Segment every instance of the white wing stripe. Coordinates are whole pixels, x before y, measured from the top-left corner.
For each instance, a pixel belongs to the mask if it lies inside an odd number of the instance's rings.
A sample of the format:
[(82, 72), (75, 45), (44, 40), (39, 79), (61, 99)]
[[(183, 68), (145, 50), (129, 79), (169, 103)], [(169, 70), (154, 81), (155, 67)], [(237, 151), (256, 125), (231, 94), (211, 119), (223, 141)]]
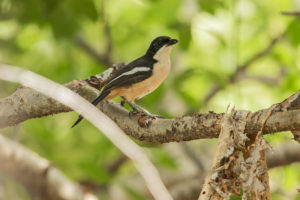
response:
[(148, 67), (136, 67), (131, 70), (122, 74), (110, 81), (111, 82), (112, 82), (117, 79), (123, 76), (134, 74), (138, 72), (146, 71), (150, 71), (152, 69)]

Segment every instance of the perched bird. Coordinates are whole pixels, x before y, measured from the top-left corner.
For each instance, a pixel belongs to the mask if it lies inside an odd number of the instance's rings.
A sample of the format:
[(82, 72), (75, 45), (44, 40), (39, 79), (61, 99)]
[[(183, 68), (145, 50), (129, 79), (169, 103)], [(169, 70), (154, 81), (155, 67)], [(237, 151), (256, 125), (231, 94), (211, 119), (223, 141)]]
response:
[[(153, 40), (150, 45), (145, 55), (133, 61), (124, 67), (112, 77), (110, 81), (106, 84), (99, 96), (91, 104), (96, 105), (103, 100), (108, 100), (113, 98), (117, 96), (121, 96), (135, 112), (141, 111), (146, 114), (149, 118), (153, 118), (157, 116), (151, 114), (147, 111), (133, 102), (137, 99), (139, 99), (155, 90), (166, 78), (170, 70), (170, 55), (172, 46), (179, 41), (171, 38), (167, 36), (160, 36)], [(74, 123), (72, 127), (76, 126), (83, 118), (82, 116), (79, 116), (78, 120)]]

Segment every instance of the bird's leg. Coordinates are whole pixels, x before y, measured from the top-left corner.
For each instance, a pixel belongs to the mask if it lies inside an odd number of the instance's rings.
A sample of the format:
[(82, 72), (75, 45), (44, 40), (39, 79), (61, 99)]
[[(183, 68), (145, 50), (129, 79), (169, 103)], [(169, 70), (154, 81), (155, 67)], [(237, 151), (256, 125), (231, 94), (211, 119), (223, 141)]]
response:
[(147, 117), (147, 118), (143, 123), (145, 127), (148, 127), (151, 123), (152, 120), (156, 118), (163, 118), (162, 116), (154, 114), (152, 114), (148, 111), (145, 109), (141, 107), (136, 104), (132, 103), (129, 104), (131, 104), (136, 108), (137, 108), (144, 113)]
[(163, 118), (162, 116), (154, 114), (151, 114), (150, 112), (136, 104), (132, 102), (127, 101), (128, 105), (133, 109), (133, 113), (131, 114), (136, 114), (137, 112), (141, 112), (148, 116), (148, 117), (153, 119), (154, 118)]
[(121, 98), (123, 99), (120, 103), (121, 106), (124, 107), (124, 105), (127, 101), (125, 97), (122, 96)]
[(150, 112), (136, 104), (130, 101), (129, 101), (124, 97), (122, 97), (124, 101), (128, 102), (127, 103), (133, 110), (129, 112), (129, 115), (130, 117), (141, 112), (147, 116), (147, 118), (144, 123), (144, 126), (147, 127), (148, 127), (152, 120), (156, 118), (163, 118), (162, 116), (158, 115), (151, 114)]
[(144, 113), (145, 114), (149, 116), (150, 115), (152, 115), (150, 112), (143, 108), (134, 103), (130, 102), (127, 103), (135, 110), (137, 110)]
[(129, 112), (129, 115), (132, 116), (139, 113), (140, 112), (144, 112), (138, 108), (137, 105), (131, 102), (127, 101), (127, 103), (132, 109), (133, 110)]
[(129, 115), (130, 117), (140, 112), (138, 109), (139, 108), (137, 108), (129, 101), (123, 96), (122, 97), (123, 101), (121, 103), (122, 106), (124, 106), (124, 103), (127, 102), (127, 103), (132, 109), (133, 110), (129, 112)]

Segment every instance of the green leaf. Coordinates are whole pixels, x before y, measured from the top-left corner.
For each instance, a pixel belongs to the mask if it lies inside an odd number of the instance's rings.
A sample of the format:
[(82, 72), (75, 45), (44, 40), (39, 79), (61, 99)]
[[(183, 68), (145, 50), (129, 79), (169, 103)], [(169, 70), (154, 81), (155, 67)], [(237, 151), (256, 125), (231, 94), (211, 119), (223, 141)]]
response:
[(231, 195), (230, 198), (230, 200), (241, 200), (241, 197), (235, 196), (236, 195)]
[(98, 18), (98, 14), (95, 6), (93, 1), (91, 0), (71, 0), (73, 1), (68, 1), (68, 4), (67, 4), (69, 7), (73, 12), (73, 16), (86, 17), (94, 21), (96, 21)]
[(288, 38), (292, 45), (297, 46), (299, 45), (300, 41), (300, 22), (296, 19), (292, 21), (289, 25), (287, 29), (287, 34)]
[(199, 6), (200, 4), (200, 9), (203, 9), (205, 11), (213, 14), (219, 7), (223, 6), (223, 2), (222, 1), (214, 0), (198, 0)]

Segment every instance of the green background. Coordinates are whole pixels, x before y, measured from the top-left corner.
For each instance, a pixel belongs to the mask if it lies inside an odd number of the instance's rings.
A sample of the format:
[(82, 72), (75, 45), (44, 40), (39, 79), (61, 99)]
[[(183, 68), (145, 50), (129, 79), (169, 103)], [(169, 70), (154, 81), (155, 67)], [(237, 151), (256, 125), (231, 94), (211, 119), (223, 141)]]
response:
[[(75, 79), (83, 79), (103, 71), (108, 67), (106, 62), (99, 62), (86, 52), (77, 42), (78, 38), (82, 39), (99, 53), (109, 57), (112, 63), (123, 62), (127, 63), (144, 54), (152, 39), (161, 35), (167, 35), (179, 40), (172, 53), (172, 72), (164, 83), (157, 90), (145, 97), (137, 103), (152, 112), (170, 118), (196, 112), (224, 112), (229, 104), (239, 109), (254, 111), (270, 107), (273, 103), (278, 103), (299, 90), (300, 82), (300, 21), (296, 17), (282, 15), (281, 11), (293, 11), (300, 8), (296, 1), (268, 0), (231, 0), (227, 1), (217, 0), (112, 0), (108, 1), (88, 0), (0, 0), (0, 61), (25, 68), (62, 84)], [(149, 194), (135, 184), (145, 185), (142, 180), (136, 179), (137, 173), (131, 162), (126, 162), (116, 171), (111, 172), (109, 166), (124, 156), (107, 139), (85, 120), (77, 128), (69, 129), (77, 117), (77, 113), (71, 112), (27, 121), (16, 127), (7, 128), (1, 131), (4, 135), (15, 139), (40, 155), (48, 159), (74, 181), (93, 185), (101, 199), (109, 199), (114, 187), (129, 199), (140, 199), (149, 198)], [(178, 144), (153, 145), (137, 142), (143, 146), (160, 171), (168, 176), (176, 175), (197, 177), (197, 167), (182, 151), (182, 146)], [(300, 164), (294, 164), (269, 171), (273, 199), (296, 199), (296, 188), (300, 188)], [(217, 139), (186, 142), (189, 147), (207, 168), (214, 152)], [(272, 39), (284, 33), (286, 34), (277, 43), (268, 54), (252, 63), (236, 81), (232, 82), (230, 78), (238, 68), (269, 45)], [(288, 132), (264, 136), (274, 148), (286, 142), (292, 143), (292, 134)], [(11, 188), (18, 187), (8, 179), (4, 185), (7, 198), (30, 199), (25, 191), (21, 190), (20, 194), (14, 194)], [(18, 85), (0, 81), (0, 97), (5, 97), (12, 93)], [(214, 87), (222, 88), (207, 103), (205, 99)], [(6, 180), (5, 175), (0, 176)]]

